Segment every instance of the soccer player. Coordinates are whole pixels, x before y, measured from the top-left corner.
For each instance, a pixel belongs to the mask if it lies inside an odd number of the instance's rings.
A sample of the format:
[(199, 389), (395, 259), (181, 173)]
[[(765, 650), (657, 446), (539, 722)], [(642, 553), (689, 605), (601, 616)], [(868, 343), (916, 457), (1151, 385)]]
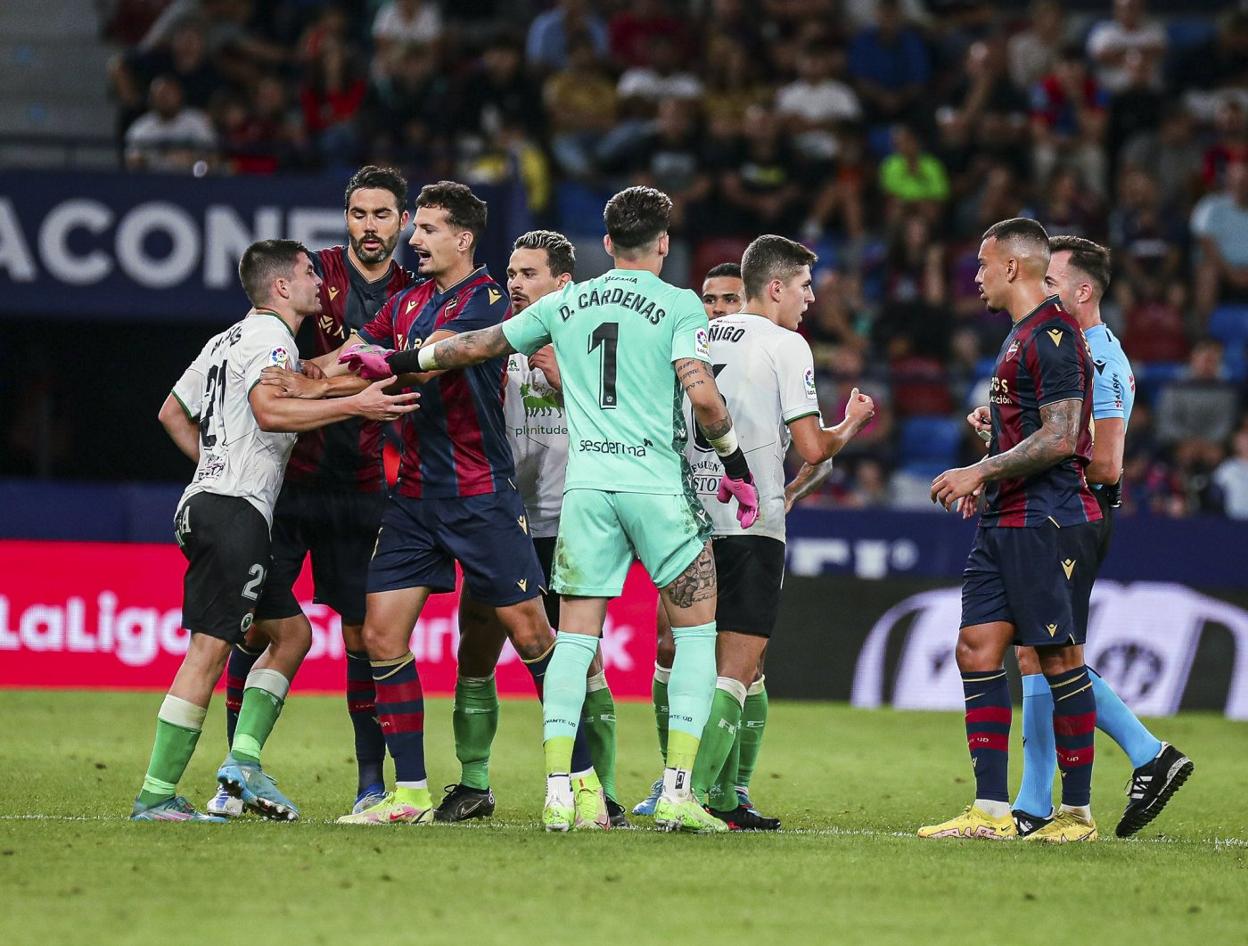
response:
[(733, 262), (722, 262), (708, 270), (704, 279), (700, 296), (709, 321), (723, 316), (740, 312), (743, 306), (744, 294), (741, 266)]
[[(386, 484), (381, 462), (382, 426), (356, 419), (304, 433), (297, 439), (274, 510), (271, 570), (255, 610), (255, 621), (245, 640), (233, 648), (227, 665), (226, 732), (231, 743), (251, 670), (280, 625), (311, 643), (311, 627), (292, 591), (306, 557), (311, 556), (316, 600), (339, 612), (347, 659), (346, 702), (354, 733), (357, 774), (356, 808), (361, 809), (376, 803), (384, 793), (383, 772), (385, 744), (377, 718), (371, 670), (362, 641), (366, 572), (385, 501)], [(314, 327), (315, 356), (336, 350), (346, 337), (372, 319), (389, 297), (417, 279), (392, 258), (401, 232), (408, 223), (406, 180), (397, 170), (368, 165), (359, 169), (347, 183), (343, 204), (349, 244), (319, 250), (310, 257), (321, 281), (321, 310)], [(206, 805), (209, 812), (230, 816), (242, 813), (237, 801), (222, 790)]]
[[(504, 413), (506, 428), (516, 466), (516, 485), (524, 503), (531, 535), (548, 589), (550, 584), (568, 453), (568, 437), (560, 377), (552, 346), (545, 346), (530, 359), (516, 352), (508, 360)], [(457, 757), (461, 763), (461, 783), (454, 785), (435, 811), (434, 820), (451, 822), (490, 816), (495, 808), (488, 776), (490, 749), (498, 724), (499, 704), (493, 676), (507, 634), (491, 608), (475, 601), (466, 593), (461, 596), (457, 679), (453, 718)], [(540, 229), (516, 238), (507, 271), (507, 286), (514, 312), (518, 313), (547, 294), (558, 291), (574, 278), (575, 248), (563, 234)], [(590, 666), (582, 723), (595, 771), (600, 778), (611, 827), (627, 827), (626, 815), (617, 800), (615, 778), (615, 708), (599, 652)], [(558, 597), (544, 593), (543, 602), (551, 627), (558, 625)], [(583, 807), (586, 803), (584, 785), (578, 785)]]
[[(159, 412), (161, 422), (178, 448), (197, 463), (195, 476), (181, 498), (174, 522), (176, 538), (189, 563), (184, 582), (183, 624), (191, 632), (187, 653), (158, 713), (156, 737), (147, 773), (131, 814), (133, 820), (224, 822), (224, 818), (199, 813), (175, 789), (196, 746), (211, 696), (231, 649), (247, 632), (269, 568), (272, 512), (296, 433), (357, 416), (384, 422), (416, 409), (417, 394), (386, 395), (380, 390), (394, 379), (384, 379), (353, 396), (324, 401), (282, 398), (273, 387), (258, 383), (267, 366), (294, 365), (295, 337), (304, 318), (318, 314), (320, 279), (304, 246), (289, 240), (265, 240), (251, 245), (240, 260), (239, 277), (253, 306), (245, 318), (210, 340), (173, 388)], [(259, 755), (284, 703), (290, 679), (307, 649), (302, 637), (279, 627), (263, 659), (255, 666), (229, 754), (217, 776), (249, 808), (266, 817), (293, 821), (299, 812), (260, 768)]]
[(670, 830), (725, 831), (726, 825), (706, 812), (691, 795), (691, 773), (714, 688), (715, 607), (716, 583), (708, 516), (693, 494), (683, 453), (686, 428), (681, 407), (682, 388), (689, 398), (698, 424), (727, 470), (717, 493), (722, 502), (738, 499), (737, 515), (747, 528), (757, 517), (757, 494), (728, 411), (709, 368), (708, 322), (695, 294), (673, 288), (658, 278), (669, 248), (670, 197), (652, 188), (637, 186), (617, 193), (606, 205), (604, 246), (616, 265), (604, 275), (548, 295), (503, 325), (460, 335), (414, 352), (377, 353), (365, 376), (475, 364), (516, 350), (530, 355), (552, 342), (558, 359), (570, 432), (570, 448), (560, 531), (555, 553), (555, 589), (562, 596), (560, 628), (548, 675), (543, 721), (548, 791), (542, 817), (546, 830), (565, 831), (573, 825), (574, 811), (569, 758), (585, 695), (584, 677), (598, 647), (609, 599), (619, 594), (635, 553), (654, 580), (673, 624), (676, 649), (669, 690), (671, 706), (665, 788), (656, 813), (657, 824)]
[(720, 588), (716, 610), (718, 679), (710, 716), (705, 727), (693, 775), (693, 791), (729, 828), (776, 830), (780, 820), (764, 817), (737, 797), (737, 763), (731, 760), (749, 688), (759, 677), (759, 668), (778, 614), (785, 562), (785, 456), (791, 442), (805, 463), (816, 466), (834, 457), (875, 413), (872, 399), (853, 390), (843, 422), (832, 428), (823, 427), (819, 413), (811, 350), (797, 331), (803, 313), (813, 300), (811, 269), (817, 256), (800, 244), (775, 234), (754, 239), (743, 255), (741, 267), (746, 301), (743, 312), (718, 318), (710, 326), (712, 370), (734, 418), (741, 448), (749, 456), (761, 502), (759, 520), (747, 533), (727, 509), (712, 501), (723, 469), (704, 437), (696, 436), (686, 450), (700, 498), (714, 525), (713, 549)]
[(945, 471), (934, 479), (930, 496), (948, 509), (972, 501), (982, 492), (985, 506), (963, 577), (962, 619), (955, 656), (964, 685), (966, 733), (976, 778), (976, 800), (954, 819), (919, 829), (919, 837), (1009, 839), (1017, 836), (1007, 794), (1008, 742), (1012, 710), (1003, 657), (1011, 642), (1035, 647), (1040, 668), (1053, 694), (1057, 759), (1063, 776), (1061, 809), (1049, 824), (1026, 837), (1042, 842), (1091, 841), (1098, 837), (1090, 806), (1096, 704), (1083, 655), (1090, 593), (1096, 570), (1101, 511), (1084, 474), (1093, 454), (1091, 429), (1093, 364), (1078, 324), (1044, 284), (1050, 253), (1047, 233), (1035, 220), (1012, 218), (993, 225), (982, 237), (976, 281), (989, 308), (1007, 310), (1014, 324), (998, 355), (991, 383), (991, 440), (988, 456), (973, 465)]
[[(1110, 250), (1079, 236), (1052, 236), (1049, 241), (1051, 255), (1045, 282), (1048, 291), (1058, 296), (1063, 307), (1077, 319), (1090, 348), (1095, 370), (1093, 389), (1093, 416), (1096, 434), (1091, 460), (1085, 471), (1102, 511), (1097, 571), (1107, 554), (1112, 531), (1112, 509), (1118, 506), (1126, 427), (1129, 423), (1135, 394), (1132, 369), (1119, 341), (1101, 320), (1099, 305), (1111, 278)], [(1175, 747), (1156, 738), (1096, 671), (1088, 668), (1097, 707), (1097, 725), (1125, 751), (1135, 770), (1129, 785), (1127, 807), (1115, 833), (1126, 838), (1153, 821), (1194, 770), (1193, 762)], [(1018, 835), (1025, 836), (1047, 825), (1051, 819), (1053, 781), (1056, 764), (1053, 739), (1053, 699), (1032, 647), (1015, 648), (1023, 683), (1024, 768), (1020, 791), (1012, 806)], [(977, 409), (968, 419), (976, 430), (990, 430), (990, 412), (986, 406)]]
[[(514, 486), (514, 461), (505, 435), (502, 402), (507, 361), (500, 354), (462, 372), (403, 372), (400, 384), (421, 384), (421, 410), (404, 425), (398, 488), (387, 503), (368, 574), (368, 592), (363, 636), (375, 681), (378, 716), (395, 769), (396, 788), (375, 805), (338, 819), (347, 824), (428, 823), (434, 820), (424, 756), (422, 690), (408, 639), (429, 594), (454, 590), (456, 561), (463, 568), (465, 588), (474, 600), (493, 607), (541, 692), (553, 649), (551, 630), (540, 600), (543, 575), (529, 534), (526, 511)], [(343, 348), (318, 360), (331, 385), (360, 383), (343, 372), (383, 344), (407, 353), (465, 331), (497, 325), (511, 314), (505, 292), (473, 258), (486, 224), (486, 205), (464, 184), (445, 181), (423, 187), (417, 199), (411, 244), (419, 259), (418, 274), (429, 278), (396, 294)], [(585, 747), (578, 770), (593, 810), (577, 809), (584, 827), (608, 825), (604, 800)]]

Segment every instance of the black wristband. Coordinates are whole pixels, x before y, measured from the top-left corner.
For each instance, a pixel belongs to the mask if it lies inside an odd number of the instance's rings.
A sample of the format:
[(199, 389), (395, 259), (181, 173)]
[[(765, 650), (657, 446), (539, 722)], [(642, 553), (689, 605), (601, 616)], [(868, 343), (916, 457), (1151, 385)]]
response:
[(395, 375), (410, 373), (418, 373), (422, 371), (419, 362), (420, 349), (416, 348), (403, 351), (396, 351), (386, 357), (387, 361)]
[(747, 481), (752, 477), (743, 451), (738, 447), (733, 453), (720, 458), (727, 476), (733, 479)]

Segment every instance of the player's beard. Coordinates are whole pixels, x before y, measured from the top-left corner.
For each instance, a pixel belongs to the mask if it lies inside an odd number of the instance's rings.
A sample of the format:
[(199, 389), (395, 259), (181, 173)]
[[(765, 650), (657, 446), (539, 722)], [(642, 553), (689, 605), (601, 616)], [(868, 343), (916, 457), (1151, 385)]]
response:
[(366, 235), (380, 242), (380, 248), (372, 250), (366, 250), (363, 246), (363, 238), (358, 240), (353, 237), (349, 238), (352, 251), (360, 262), (369, 265), (381, 263), (390, 257), (394, 250), (397, 243), (399, 234), (397, 232), (388, 240), (376, 234)]
[(518, 299), (516, 295), (512, 295), (511, 298), (513, 314), (518, 314), (530, 305), (532, 303), (527, 296), (520, 296)]

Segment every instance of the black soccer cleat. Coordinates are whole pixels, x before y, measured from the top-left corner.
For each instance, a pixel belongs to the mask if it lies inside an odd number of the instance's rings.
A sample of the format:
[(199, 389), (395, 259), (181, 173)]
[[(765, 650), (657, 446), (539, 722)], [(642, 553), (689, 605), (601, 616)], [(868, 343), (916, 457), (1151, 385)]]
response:
[(445, 788), (447, 793), (434, 812), (434, 821), (448, 823), (461, 822), (477, 818), (488, 818), (494, 813), (496, 801), (491, 789), (478, 790), (459, 783)]
[(1163, 809), (1171, 798), (1190, 776), (1194, 770), (1194, 763), (1174, 746), (1163, 742), (1161, 750), (1155, 758), (1134, 771), (1128, 789), (1128, 803), (1115, 832), (1119, 838), (1129, 837), (1150, 823)]
[(775, 831), (780, 829), (781, 825), (780, 819), (761, 815), (756, 809), (741, 804), (735, 810), (724, 812), (709, 808), (710, 813), (728, 825), (730, 831)]
[(1020, 809), (1012, 811), (1012, 815), (1015, 825), (1018, 837), (1023, 838), (1035, 833), (1046, 826), (1052, 821), (1052, 817), (1035, 816)]
[(606, 806), (611, 829), (624, 829), (632, 827), (627, 818), (625, 809), (618, 802), (606, 795)]

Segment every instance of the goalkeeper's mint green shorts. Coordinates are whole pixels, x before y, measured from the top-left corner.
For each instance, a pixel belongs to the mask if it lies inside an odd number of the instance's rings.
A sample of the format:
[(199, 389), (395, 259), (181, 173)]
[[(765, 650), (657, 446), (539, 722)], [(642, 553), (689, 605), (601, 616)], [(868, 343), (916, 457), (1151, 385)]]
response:
[(621, 594), (627, 573), (634, 559), (639, 559), (657, 587), (663, 588), (679, 577), (701, 552), (712, 531), (710, 519), (702, 505), (691, 495), (612, 492), (586, 488), (575, 488), (565, 492), (554, 559), (553, 590), (558, 594), (587, 597), (615, 597)]

